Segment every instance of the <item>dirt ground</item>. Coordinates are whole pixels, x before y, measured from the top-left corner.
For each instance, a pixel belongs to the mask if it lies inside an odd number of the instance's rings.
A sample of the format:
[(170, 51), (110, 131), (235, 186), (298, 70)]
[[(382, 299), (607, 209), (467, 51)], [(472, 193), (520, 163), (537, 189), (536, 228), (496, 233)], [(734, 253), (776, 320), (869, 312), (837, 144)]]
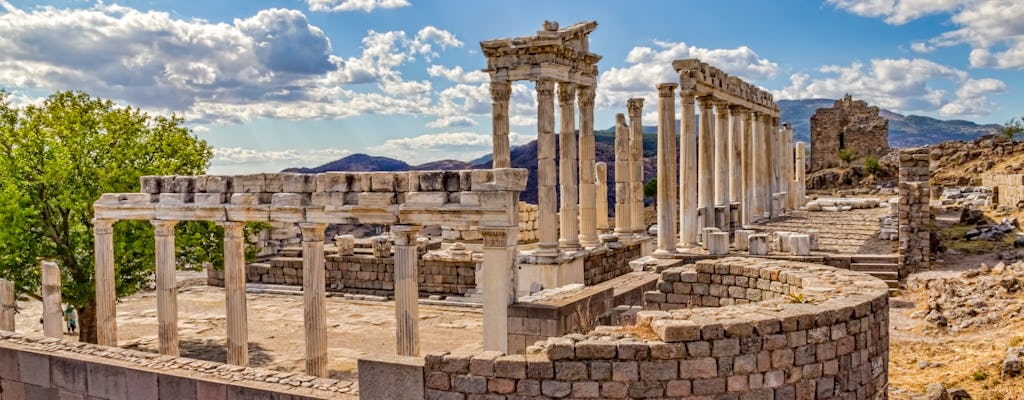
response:
[[(394, 302), (373, 302), (330, 297), (327, 301), (328, 316), (329, 366), (331, 378), (356, 381), (356, 359), (369, 354), (394, 354), (396, 350)], [(301, 296), (248, 293), (247, 297), (251, 366), (283, 371), (302, 371), (304, 366), (303, 308)], [(224, 294), (223, 288), (197, 285), (180, 288), (178, 296), (179, 318), (179, 337), (182, 356), (224, 362), (226, 337)], [(482, 316), (479, 308), (420, 305), (421, 352), (425, 354), (434, 351), (482, 351)], [(144, 292), (121, 300), (117, 309), (119, 343), (122, 347), (154, 352), (158, 349), (155, 292)], [(41, 313), (41, 302), (18, 303), (23, 308), (17, 317), (17, 331), (43, 333), (38, 320)], [(193, 283), (192, 273), (180, 272), (179, 282)]]

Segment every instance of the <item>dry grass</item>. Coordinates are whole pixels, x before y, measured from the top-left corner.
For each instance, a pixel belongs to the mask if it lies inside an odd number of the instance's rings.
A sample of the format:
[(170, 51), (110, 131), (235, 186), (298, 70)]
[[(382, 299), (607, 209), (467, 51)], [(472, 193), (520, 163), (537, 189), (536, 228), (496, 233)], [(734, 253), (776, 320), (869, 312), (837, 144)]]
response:
[(942, 244), (948, 248), (954, 250), (968, 254), (983, 254), (997, 252), (1013, 248), (1014, 235), (1010, 234), (1005, 235), (1002, 241), (968, 240), (963, 237), (968, 232), (976, 227), (972, 225), (955, 224), (947, 226), (934, 225), (929, 228), (934, 230), (942, 235)]

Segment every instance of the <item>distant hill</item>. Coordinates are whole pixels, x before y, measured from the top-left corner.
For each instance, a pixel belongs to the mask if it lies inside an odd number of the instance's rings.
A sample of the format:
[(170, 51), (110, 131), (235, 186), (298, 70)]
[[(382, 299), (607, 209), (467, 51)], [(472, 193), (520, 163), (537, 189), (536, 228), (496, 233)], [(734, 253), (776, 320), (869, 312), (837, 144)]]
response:
[(401, 171), (408, 170), (410, 166), (405, 162), (386, 157), (377, 157), (359, 153), (347, 156), (343, 158), (312, 168), (305, 168), (301, 167), (284, 169), (283, 172), (314, 173), (319, 173), (333, 171)]
[[(913, 115), (906, 116), (881, 108), (880, 115), (889, 120), (889, 141), (890, 147), (916, 147), (931, 144), (936, 144), (951, 140), (971, 141), (981, 136), (994, 133), (1001, 129), (1001, 125), (993, 124), (980, 125), (969, 121), (959, 120), (941, 120), (929, 117)], [(830, 99), (804, 99), (802, 100), (781, 100), (777, 102), (779, 107), (782, 121), (791, 123), (793, 127), (795, 140), (803, 141), (809, 144), (810, 119), (817, 109), (832, 107), (835, 101)]]

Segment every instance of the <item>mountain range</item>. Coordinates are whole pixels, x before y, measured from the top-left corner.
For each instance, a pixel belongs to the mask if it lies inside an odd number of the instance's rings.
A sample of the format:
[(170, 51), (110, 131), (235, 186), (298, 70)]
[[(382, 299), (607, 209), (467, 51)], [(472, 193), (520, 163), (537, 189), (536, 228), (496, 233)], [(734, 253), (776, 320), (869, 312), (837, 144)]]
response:
[[(969, 121), (957, 120), (940, 120), (928, 117), (912, 115), (903, 115), (883, 109), (879, 114), (889, 120), (889, 142), (891, 147), (913, 147), (953, 140), (972, 140), (981, 136), (998, 132), (1002, 127), (996, 124), (980, 125)], [(312, 168), (287, 168), (284, 172), (318, 173), (332, 171), (389, 171), (478, 169), (490, 167), (491, 156), (487, 155), (471, 161), (441, 160), (418, 165), (411, 165), (403, 161), (385, 157), (377, 157), (364, 154), (355, 154)], [(809, 142), (809, 119), (818, 108), (831, 107), (836, 100), (824, 99), (805, 99), (801, 100), (781, 100), (777, 102), (780, 109), (781, 121), (792, 123), (795, 140)], [(536, 204), (536, 140), (514, 148), (511, 152), (512, 167), (529, 169), (529, 178), (526, 190), (521, 195), (521, 200)], [(595, 160), (607, 163), (610, 202), (614, 194), (614, 127), (602, 130), (595, 130)], [(656, 126), (644, 126), (644, 181), (655, 176)]]

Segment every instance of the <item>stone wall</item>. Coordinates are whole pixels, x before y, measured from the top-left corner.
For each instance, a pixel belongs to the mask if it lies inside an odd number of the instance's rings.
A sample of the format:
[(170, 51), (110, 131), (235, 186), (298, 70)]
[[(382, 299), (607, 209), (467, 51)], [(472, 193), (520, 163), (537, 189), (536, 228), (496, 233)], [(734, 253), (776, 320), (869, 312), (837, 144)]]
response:
[[(710, 282), (721, 280), (743, 277), (760, 293), (760, 301), (718, 307), (640, 312), (637, 327), (623, 328), (602, 327), (588, 335), (570, 335), (546, 340), (528, 348), (526, 355), (504, 355), (497, 353), (427, 355), (423, 364), (424, 399), (477, 398), (668, 398), (723, 399), (877, 399), (886, 397), (888, 372), (888, 288), (880, 281), (860, 273), (811, 264), (757, 259), (730, 258), (700, 261), (684, 270), (672, 268), (662, 274), (663, 282), (682, 283), (684, 274), (695, 283)], [(805, 295), (806, 303), (781, 295), (784, 289)], [(361, 384), (360, 390), (365, 394), (378, 389)], [(726, 288), (717, 301), (731, 298)]]
[(899, 184), (898, 189), (899, 203), (898, 207), (899, 233), (900, 278), (904, 278), (913, 272), (930, 268), (930, 233), (926, 225), (930, 222), (930, 209), (929, 162), (930, 152), (927, 148), (903, 149), (900, 155)]
[[(538, 240), (537, 231), (538, 226), (537, 222), (538, 206), (521, 201), (518, 203), (519, 223), (518, 243), (522, 244), (529, 243), (533, 243)], [(442, 226), (442, 238), (446, 241), (471, 242), (482, 242), (482, 236), (477, 227), (463, 226)]]
[(356, 386), (351, 382), (322, 378), (296, 373), (235, 366), (209, 361), (205, 361), (48, 338), (41, 338), (10, 332), (0, 332), (0, 399), (91, 399), (96, 400), (157, 399), (180, 400), (217, 399), (231, 400), (254, 399), (293, 399), (297, 400), (355, 398)]
[(993, 203), (999, 206), (1007, 207), (1018, 209), (1024, 200), (1024, 174), (985, 174), (981, 176), (981, 185), (992, 188), (993, 192)]
[(878, 107), (868, 107), (866, 102), (859, 100), (855, 101), (848, 95), (836, 101), (832, 108), (818, 109), (810, 119), (810, 134), (811, 148), (810, 171), (840, 166), (838, 155), (839, 149), (846, 149), (853, 152), (858, 156), (872, 155), (881, 156), (888, 150), (888, 120), (880, 116)]
[(617, 242), (606, 242), (603, 248), (594, 248), (584, 261), (584, 283), (587, 285), (593, 285), (613, 279), (631, 272), (630, 261), (640, 258), (641, 246), (639, 243), (628, 245)]

